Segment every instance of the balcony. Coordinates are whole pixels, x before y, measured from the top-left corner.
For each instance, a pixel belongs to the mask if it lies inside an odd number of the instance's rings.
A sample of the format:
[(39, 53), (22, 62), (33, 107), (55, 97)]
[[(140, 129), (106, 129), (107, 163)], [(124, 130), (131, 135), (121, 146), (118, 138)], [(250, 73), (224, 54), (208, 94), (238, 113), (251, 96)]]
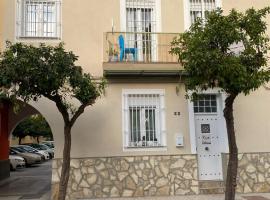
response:
[(179, 65), (177, 56), (170, 54), (171, 44), (174, 38), (179, 35), (176, 33), (163, 33), (141, 32), (107, 32), (104, 36), (104, 58), (103, 67), (105, 74), (116, 74), (129, 75), (133, 74), (136, 75), (144, 73), (144, 74), (149, 73), (157, 75), (158, 74), (175, 74), (176, 70), (179, 73), (180, 66)]

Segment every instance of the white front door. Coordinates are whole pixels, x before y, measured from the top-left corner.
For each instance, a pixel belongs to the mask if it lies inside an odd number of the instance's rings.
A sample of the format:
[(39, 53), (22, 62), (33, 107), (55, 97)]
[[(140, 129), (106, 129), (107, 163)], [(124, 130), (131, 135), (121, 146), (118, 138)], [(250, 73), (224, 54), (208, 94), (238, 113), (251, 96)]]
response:
[(201, 95), (199, 99), (194, 102), (194, 110), (195, 128), (197, 148), (198, 159), (199, 177), (200, 180), (223, 180), (222, 165), (222, 161), (220, 149), (221, 135), (221, 128), (219, 128), (220, 121), (221, 117), (218, 104), (217, 95), (213, 94), (207, 94), (205, 95)]

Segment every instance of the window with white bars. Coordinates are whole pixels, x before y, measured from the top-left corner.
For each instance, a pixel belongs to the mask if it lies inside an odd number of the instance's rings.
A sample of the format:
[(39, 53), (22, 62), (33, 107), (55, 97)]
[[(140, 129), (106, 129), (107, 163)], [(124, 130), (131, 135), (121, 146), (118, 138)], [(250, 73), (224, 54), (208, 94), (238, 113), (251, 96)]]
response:
[(59, 39), (61, 35), (61, 0), (17, 0), (17, 37), (44, 38), (52, 38)]
[(154, 0), (126, 0), (126, 28), (127, 32), (155, 32), (156, 30), (157, 19), (156, 18), (156, 1)]
[(131, 90), (123, 92), (123, 103), (124, 127), (125, 147), (162, 147), (166, 145), (165, 124), (164, 92), (155, 90), (151, 91), (129, 91)]
[(217, 0), (189, 0), (190, 8), (190, 20), (192, 25), (198, 18), (202, 18), (204, 20), (206, 18), (207, 12), (209, 12), (215, 10), (217, 7)]
[(157, 22), (157, 9), (156, 0), (126, 0), (126, 31), (128, 32), (126, 36), (126, 48), (136, 48), (138, 53), (137, 57), (138, 61), (151, 61), (156, 59), (157, 49), (157, 40), (156, 36), (150, 33), (156, 32)]

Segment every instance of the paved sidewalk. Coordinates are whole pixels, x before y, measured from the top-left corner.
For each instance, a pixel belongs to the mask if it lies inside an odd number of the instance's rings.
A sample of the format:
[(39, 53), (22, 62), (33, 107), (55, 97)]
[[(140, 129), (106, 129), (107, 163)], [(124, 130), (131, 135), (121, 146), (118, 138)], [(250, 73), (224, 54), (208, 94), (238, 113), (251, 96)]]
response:
[[(195, 196), (183, 196), (163, 197), (150, 197), (132, 198), (110, 198), (113, 200), (224, 200), (224, 195), (197, 195)], [(266, 193), (262, 194), (253, 194), (237, 195), (236, 200), (270, 200), (270, 193)], [(21, 196), (9, 196), (7, 197), (0, 197), (0, 200), (22, 200)], [(40, 198), (36, 199), (30, 199), (33, 200), (50, 200), (50, 193), (48, 192)], [(109, 200), (108, 198), (106, 199), (94, 199), (97, 200)], [(89, 200), (87, 199), (80, 199), (83, 200)]]
[[(224, 195), (197, 195), (195, 196), (182, 196), (164, 197), (152, 197), (134, 198), (110, 198), (113, 200), (224, 200)], [(265, 193), (261, 194), (253, 194), (237, 195), (236, 200), (270, 200), (270, 193)], [(97, 200), (109, 200), (107, 199), (94, 199)], [(87, 199), (79, 199), (82, 200), (89, 200)]]

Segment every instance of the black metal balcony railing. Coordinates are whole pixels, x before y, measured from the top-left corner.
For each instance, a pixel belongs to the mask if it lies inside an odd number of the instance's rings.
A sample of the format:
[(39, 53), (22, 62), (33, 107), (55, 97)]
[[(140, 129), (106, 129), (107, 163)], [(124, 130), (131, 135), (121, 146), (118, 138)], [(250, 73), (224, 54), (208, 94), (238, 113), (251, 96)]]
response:
[(105, 32), (104, 62), (129, 62), (140, 63), (138, 62), (147, 63), (177, 63), (177, 57), (169, 53), (171, 47), (171, 43), (178, 34), (174, 33), (158, 33), (144, 32), (146, 33), (138, 32)]

